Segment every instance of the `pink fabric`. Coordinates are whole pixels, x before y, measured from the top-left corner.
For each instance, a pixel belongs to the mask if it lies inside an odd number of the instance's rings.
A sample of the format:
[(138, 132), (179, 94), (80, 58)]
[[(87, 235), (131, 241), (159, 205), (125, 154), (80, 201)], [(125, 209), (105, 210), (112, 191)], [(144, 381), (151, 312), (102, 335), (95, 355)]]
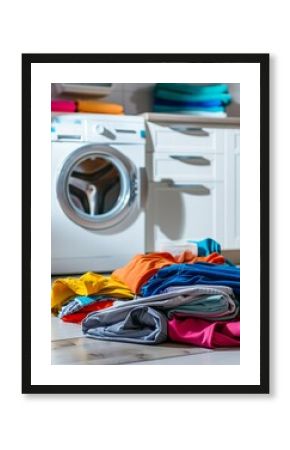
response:
[(226, 347), (240, 347), (240, 321), (222, 322), (210, 322), (196, 318), (183, 318), (175, 316), (172, 319), (168, 321), (168, 336), (170, 340), (183, 343), (191, 344), (196, 346), (209, 348)]
[(76, 104), (74, 101), (68, 100), (51, 100), (51, 111), (56, 112), (75, 112), (76, 110)]

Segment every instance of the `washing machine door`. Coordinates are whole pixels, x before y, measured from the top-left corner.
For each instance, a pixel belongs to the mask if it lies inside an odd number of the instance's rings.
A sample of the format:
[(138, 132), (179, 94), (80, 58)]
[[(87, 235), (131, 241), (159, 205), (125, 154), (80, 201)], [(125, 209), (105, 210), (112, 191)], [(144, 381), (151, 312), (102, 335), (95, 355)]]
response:
[(65, 214), (78, 225), (91, 230), (104, 230), (115, 226), (131, 213), (136, 206), (138, 192), (136, 168), (128, 158), (113, 147), (92, 144), (75, 150), (64, 162), (57, 181), (57, 194), (58, 200)]

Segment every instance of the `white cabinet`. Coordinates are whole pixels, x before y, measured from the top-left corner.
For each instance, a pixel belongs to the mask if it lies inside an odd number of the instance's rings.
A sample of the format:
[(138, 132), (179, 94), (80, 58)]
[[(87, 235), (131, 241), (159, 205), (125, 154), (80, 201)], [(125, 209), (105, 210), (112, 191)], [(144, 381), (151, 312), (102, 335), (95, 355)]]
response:
[(240, 249), (240, 129), (225, 130), (225, 211), (225, 240), (224, 247), (230, 249)]
[(239, 149), (239, 128), (228, 127), (220, 125), (216, 128), (194, 123), (194, 118), (193, 123), (184, 125), (148, 123), (147, 168), (150, 181), (146, 224), (146, 247), (147, 251), (159, 250), (161, 242), (193, 239), (197, 240), (210, 237), (221, 243), (223, 249), (239, 249), (240, 198)]
[(215, 154), (213, 153), (205, 154), (199, 151), (193, 151), (189, 153), (171, 151), (173, 152), (159, 153), (153, 153), (153, 179), (156, 183), (165, 179), (169, 179), (187, 182), (195, 182), (200, 180), (217, 181), (215, 180), (223, 181), (224, 177), (224, 156), (221, 154)]
[(167, 151), (167, 149), (175, 150), (177, 148), (181, 148), (185, 151), (191, 151), (214, 152), (221, 149), (220, 143), (221, 145), (222, 134), (221, 130), (192, 124), (172, 124), (164, 126), (165, 125), (154, 124), (148, 123), (153, 146), (157, 151)]
[(224, 201), (224, 182), (218, 182), (214, 183), (204, 182), (201, 184), (177, 184), (171, 185), (164, 183), (151, 183), (149, 189), (149, 198), (150, 212), (148, 216), (147, 221), (149, 232), (147, 236), (147, 242), (149, 246), (149, 250), (155, 250), (160, 249), (160, 244), (165, 241), (172, 241), (190, 239), (202, 239), (207, 236), (211, 236), (219, 242), (224, 242), (224, 216), (220, 210)]

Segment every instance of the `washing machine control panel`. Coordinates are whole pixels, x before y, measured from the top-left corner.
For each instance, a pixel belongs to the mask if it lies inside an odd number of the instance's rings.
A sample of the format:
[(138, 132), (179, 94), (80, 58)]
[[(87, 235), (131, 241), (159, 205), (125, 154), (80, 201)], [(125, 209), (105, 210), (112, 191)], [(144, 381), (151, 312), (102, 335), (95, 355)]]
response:
[(144, 131), (145, 126), (143, 122), (138, 121), (129, 123), (120, 120), (112, 121), (112, 117), (106, 121), (101, 120), (91, 121), (87, 121), (87, 140), (93, 142), (98, 142), (103, 143), (107, 142), (118, 143), (144, 143), (145, 136)]
[(128, 117), (124, 116), (118, 117), (92, 115), (92, 117), (83, 117), (79, 115), (68, 114), (52, 117), (51, 126), (51, 141), (73, 141), (92, 142), (101, 144), (108, 143), (144, 143), (145, 135), (145, 127), (144, 122), (140, 117), (134, 118), (134, 116)]
[(65, 118), (58, 116), (52, 117), (51, 126), (51, 141), (81, 141), (85, 140), (85, 135), (84, 124), (82, 120), (78, 119), (71, 119)]

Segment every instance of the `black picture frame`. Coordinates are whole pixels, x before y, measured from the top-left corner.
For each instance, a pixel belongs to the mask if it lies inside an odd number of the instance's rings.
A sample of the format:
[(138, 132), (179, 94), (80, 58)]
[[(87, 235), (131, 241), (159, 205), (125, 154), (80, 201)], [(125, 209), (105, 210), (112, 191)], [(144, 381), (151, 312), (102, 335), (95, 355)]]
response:
[[(43, 394), (61, 393), (76, 394), (227, 394), (265, 394), (269, 393), (269, 58), (269, 54), (244, 53), (236, 54), (99, 54), (35, 54), (22, 54), (22, 393)], [(260, 383), (256, 385), (113, 385), (31, 385), (31, 379), (31, 64), (36, 63), (118, 63), (122, 64), (131, 63), (170, 63), (254, 63), (260, 65), (260, 269)]]

